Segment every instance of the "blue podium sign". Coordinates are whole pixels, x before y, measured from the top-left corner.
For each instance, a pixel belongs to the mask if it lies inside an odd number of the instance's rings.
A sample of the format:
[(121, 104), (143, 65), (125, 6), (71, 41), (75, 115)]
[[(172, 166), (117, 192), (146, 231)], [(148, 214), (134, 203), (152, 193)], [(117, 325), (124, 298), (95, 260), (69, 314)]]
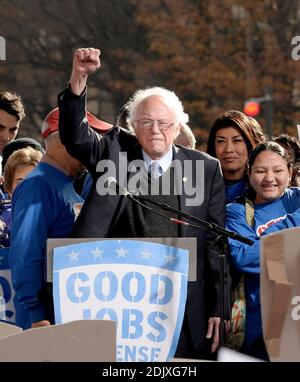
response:
[(160, 361), (167, 361), (173, 358), (177, 345), (182, 324), (186, 300), (188, 274), (189, 254), (187, 250), (153, 242), (129, 240), (100, 240), (55, 248), (53, 258), (53, 285), (55, 316), (56, 323), (62, 323), (80, 319), (89, 319), (112, 320), (116, 322), (117, 328), (117, 361), (135, 362)]

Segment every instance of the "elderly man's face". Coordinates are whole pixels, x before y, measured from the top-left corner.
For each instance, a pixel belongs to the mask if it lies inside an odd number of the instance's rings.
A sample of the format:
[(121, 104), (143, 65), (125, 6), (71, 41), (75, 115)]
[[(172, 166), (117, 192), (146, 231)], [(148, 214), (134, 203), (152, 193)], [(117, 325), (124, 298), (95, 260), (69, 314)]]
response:
[(176, 124), (174, 113), (161, 97), (157, 96), (151, 96), (140, 104), (136, 112), (134, 124), (136, 137), (144, 150), (152, 159), (159, 159), (169, 150), (172, 145), (179, 130), (178, 122)]

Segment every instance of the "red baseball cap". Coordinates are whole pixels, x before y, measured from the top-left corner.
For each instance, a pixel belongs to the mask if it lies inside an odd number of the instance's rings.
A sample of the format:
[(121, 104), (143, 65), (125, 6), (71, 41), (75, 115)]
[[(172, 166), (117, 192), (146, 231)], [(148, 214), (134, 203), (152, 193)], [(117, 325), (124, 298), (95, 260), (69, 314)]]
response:
[[(54, 132), (58, 131), (59, 125), (59, 108), (54, 109), (48, 113), (43, 122), (42, 127), (42, 135), (44, 139)], [(112, 125), (101, 120), (100, 120), (92, 114), (91, 113), (87, 111), (86, 114), (89, 126), (96, 131), (100, 133), (102, 133), (106, 132), (114, 126)]]

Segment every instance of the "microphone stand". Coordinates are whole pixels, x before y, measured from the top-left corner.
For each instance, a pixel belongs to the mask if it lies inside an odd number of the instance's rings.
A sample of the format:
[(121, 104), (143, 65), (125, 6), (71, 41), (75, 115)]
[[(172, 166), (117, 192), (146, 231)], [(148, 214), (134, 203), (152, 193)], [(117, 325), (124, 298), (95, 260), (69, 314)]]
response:
[(233, 240), (237, 240), (248, 245), (252, 245), (253, 241), (235, 232), (227, 230), (220, 226), (215, 223), (208, 222), (202, 219), (196, 217), (192, 215), (187, 214), (168, 205), (164, 203), (159, 203), (144, 196), (140, 194), (134, 197), (131, 193), (130, 195), (130, 199), (137, 201), (136, 197), (142, 200), (159, 207), (167, 211), (172, 212), (176, 214), (186, 218), (199, 224), (202, 229), (207, 230), (219, 235), (232, 238)]
[[(220, 249), (219, 254), (219, 267), (220, 271), (219, 275), (220, 285), (220, 294), (221, 298), (220, 309), (220, 346), (223, 346), (225, 342), (225, 335), (226, 331), (225, 324), (225, 292), (224, 288), (225, 278), (224, 276), (225, 272), (225, 254), (227, 254), (227, 246), (226, 241), (224, 235), (218, 235), (214, 243), (218, 245)], [(229, 307), (229, 289), (227, 286), (227, 293), (228, 309)], [(227, 283), (229, 278), (228, 267), (226, 267)]]
[[(215, 242), (215, 244), (218, 244), (220, 249), (219, 254), (219, 266), (220, 294), (221, 298), (220, 309), (220, 346), (224, 345), (225, 339), (225, 296), (224, 285), (225, 277), (224, 279), (225, 267), (225, 255), (227, 252), (227, 246), (225, 238), (229, 237), (234, 240), (236, 240), (249, 245), (253, 245), (253, 241), (232, 231), (227, 230), (215, 223), (208, 222), (192, 215), (187, 214), (164, 203), (159, 203), (140, 194), (134, 196), (129, 192), (126, 197), (157, 214), (166, 218), (175, 223), (191, 226), (195, 228), (202, 229), (212, 232), (217, 235)], [(139, 201), (139, 199), (161, 208), (164, 210), (175, 213), (199, 224), (195, 225), (175, 218), (170, 218), (150, 208)], [(228, 279), (228, 269), (226, 269), (227, 273), (227, 281)]]

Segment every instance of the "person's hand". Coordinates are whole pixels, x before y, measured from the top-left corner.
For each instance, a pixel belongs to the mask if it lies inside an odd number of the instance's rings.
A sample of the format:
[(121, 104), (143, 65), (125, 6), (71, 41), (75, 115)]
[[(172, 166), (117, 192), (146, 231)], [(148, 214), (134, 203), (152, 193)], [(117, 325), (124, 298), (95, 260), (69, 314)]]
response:
[(41, 320), (43, 321), (34, 322), (32, 323), (31, 328), (35, 328), (40, 327), (49, 326), (51, 325), (49, 321), (47, 320)]
[(75, 76), (86, 77), (91, 74), (95, 72), (99, 67), (100, 69), (100, 53), (101, 53), (99, 49), (91, 48), (80, 48), (75, 51), (73, 60), (73, 64), (72, 75), (74, 74)]
[(86, 85), (87, 77), (91, 74), (95, 72), (101, 66), (100, 59), (100, 55), (101, 53), (99, 49), (91, 48), (80, 48), (75, 51), (73, 61), (73, 65), (71, 77), (70, 82), (71, 89), (74, 94), (80, 95), (84, 89)]
[(210, 317), (208, 321), (208, 328), (206, 336), (208, 339), (212, 338), (212, 342), (211, 351), (212, 353), (216, 351), (218, 349), (220, 340), (220, 317)]
[(226, 335), (229, 335), (230, 333), (231, 328), (231, 324), (230, 320), (225, 320), (225, 331)]

